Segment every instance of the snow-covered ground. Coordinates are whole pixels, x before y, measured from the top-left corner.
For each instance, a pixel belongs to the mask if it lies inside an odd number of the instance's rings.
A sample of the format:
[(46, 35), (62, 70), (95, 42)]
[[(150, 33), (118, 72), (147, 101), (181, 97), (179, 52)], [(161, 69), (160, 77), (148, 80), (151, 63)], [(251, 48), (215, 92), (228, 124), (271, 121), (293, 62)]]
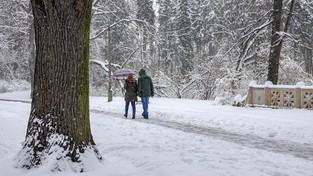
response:
[(123, 97), (114, 97), (112, 102), (108, 103), (106, 97), (90, 97), (91, 127), (95, 142), (104, 159), (103, 163), (90, 163), (85, 173), (78, 174), (71, 171), (50, 173), (50, 165), (45, 165), (37, 169), (30, 170), (16, 169), (14, 165), (14, 157), (20, 149), (26, 133), (26, 129), (30, 108), (29, 91), (12, 93), (0, 94), (0, 99), (20, 100), (23, 102), (5, 101), (0, 101), (0, 176), (72, 176), (76, 175), (91, 176), (184, 176), (297, 176), (313, 176), (313, 111), (301, 109), (278, 109), (223, 106), (211, 101), (154, 98), (150, 98), (150, 119), (146, 120), (141, 117), (142, 109), (140, 104), (137, 105), (137, 118), (133, 120), (123, 118), (124, 104)]

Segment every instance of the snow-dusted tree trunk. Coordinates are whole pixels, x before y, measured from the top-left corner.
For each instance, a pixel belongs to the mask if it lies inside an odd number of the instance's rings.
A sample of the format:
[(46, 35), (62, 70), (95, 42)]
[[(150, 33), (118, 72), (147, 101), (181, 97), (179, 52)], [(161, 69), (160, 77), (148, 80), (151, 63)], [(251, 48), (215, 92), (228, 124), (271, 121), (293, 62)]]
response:
[[(28, 61), (29, 67), (30, 78), (31, 86), (31, 92), (30, 96), (32, 97), (34, 88), (34, 73), (35, 55), (35, 31), (34, 26), (33, 19), (31, 15), (29, 15), (28, 19), (29, 21), (30, 26), (29, 27), (29, 52), (30, 52)], [(29, 14), (32, 12), (31, 5), (30, 3), (28, 12)]]
[(49, 162), (53, 161), (53, 169), (62, 170), (69, 166), (74, 170), (80, 172), (84, 170), (83, 153), (91, 153), (94, 159), (102, 159), (95, 147), (90, 128), (89, 111), (89, 85), (88, 81), (89, 53), (89, 35), (91, 15), (92, 0), (76, 0), (72, 1), (62, 0), (45, 0), (41, 1), (35, 0), (31, 0), (32, 7), (34, 18), (36, 53), (34, 84), (34, 90), (30, 115), (25, 142), (17, 158), (17, 167), (33, 168)]
[(272, 28), (271, 45), (269, 63), (267, 80), (271, 81), (274, 85), (278, 83), (278, 72), (279, 68), (280, 52), (281, 54), (283, 40), (285, 33), (287, 33), (290, 22), (292, 15), (293, 8), (295, 1), (296, 0), (291, 0), (291, 4), (283, 32), (282, 30), (281, 32), (282, 17), (283, 1), (281, 0), (274, 0), (273, 9), (273, 17)]
[(282, 0), (274, 0), (273, 11), (272, 33), (271, 40), (271, 45), (269, 63), (268, 74), (267, 79), (275, 84), (277, 84), (278, 80), (278, 76), (279, 64), (280, 55), (282, 44), (281, 22), (282, 12)]

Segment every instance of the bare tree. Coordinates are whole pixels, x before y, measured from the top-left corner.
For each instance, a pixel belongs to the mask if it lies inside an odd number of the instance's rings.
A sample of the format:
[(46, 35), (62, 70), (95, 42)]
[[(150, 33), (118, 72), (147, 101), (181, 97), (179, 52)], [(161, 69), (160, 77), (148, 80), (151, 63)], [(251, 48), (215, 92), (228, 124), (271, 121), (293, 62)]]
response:
[(27, 59), (29, 54), (27, 45), (28, 43), (28, 21), (29, 15), (28, 10), (28, 6), (26, 1), (9, 0), (3, 0), (0, 6), (0, 78), (8, 81), (12, 81), (18, 79), (29, 80), (29, 74), (28, 65)]
[(92, 0), (59, 1), (49, 0), (41, 1), (31, 0), (34, 19), (36, 53), (33, 96), (31, 109), (25, 141), (17, 159), (18, 167), (31, 168), (41, 166), (48, 157), (55, 161), (53, 169), (60, 170), (64, 170), (64, 163), (69, 162), (75, 165), (72, 169), (80, 172), (84, 171), (84, 164), (82, 161), (82, 153), (88, 152), (94, 154), (95, 159), (102, 159), (97, 150), (91, 133), (89, 115), (89, 85), (88, 81), (89, 53), (89, 35), (91, 16)]
[(294, 3), (296, 1), (292, 0), (291, 3), (289, 13), (286, 20), (285, 27), (283, 31), (281, 31), (282, 17), (282, 11), (283, 5), (282, 0), (274, 0), (273, 7), (273, 17), (272, 28), (271, 45), (269, 62), (268, 75), (267, 80), (271, 81), (274, 85), (278, 83), (278, 77), (279, 65), (280, 55), (282, 47), (283, 39), (285, 35), (285, 34), (288, 30), (289, 25), (292, 14)]

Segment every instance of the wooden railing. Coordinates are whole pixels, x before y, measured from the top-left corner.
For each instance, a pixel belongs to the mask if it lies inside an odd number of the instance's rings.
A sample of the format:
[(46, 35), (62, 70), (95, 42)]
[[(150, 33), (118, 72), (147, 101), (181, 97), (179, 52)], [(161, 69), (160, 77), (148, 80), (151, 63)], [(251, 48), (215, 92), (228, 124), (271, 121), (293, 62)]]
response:
[(302, 83), (298, 83), (298, 84), (293, 86), (287, 85), (274, 85), (270, 82), (265, 83), (265, 85), (258, 85), (254, 82), (251, 82), (249, 86), (248, 96), (245, 100), (245, 104), (252, 106), (256, 106), (261, 105), (269, 107), (280, 108), (300, 108), (313, 109), (313, 86), (306, 86)]

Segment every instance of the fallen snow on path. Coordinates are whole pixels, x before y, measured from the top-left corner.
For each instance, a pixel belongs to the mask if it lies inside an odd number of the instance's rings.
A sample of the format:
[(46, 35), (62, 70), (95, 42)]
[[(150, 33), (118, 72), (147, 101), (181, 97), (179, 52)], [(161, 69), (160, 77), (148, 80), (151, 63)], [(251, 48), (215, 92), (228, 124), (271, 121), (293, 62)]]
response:
[[(70, 171), (59, 173), (51, 173), (48, 166), (43, 166), (38, 169), (28, 170), (15, 169), (13, 158), (21, 148), (21, 143), (24, 139), (30, 108), (30, 103), (0, 101), (0, 176), (46, 176), (50, 175), (65, 176), (81, 175), (86, 176), (98, 176), (102, 175), (113, 176), (213, 176), (313, 176), (313, 153), (305, 153), (312, 150), (313, 140), (313, 118), (311, 110), (291, 109), (243, 108), (228, 106), (220, 106), (211, 101), (186, 100), (155, 98), (150, 98), (150, 120), (145, 120), (140, 117), (142, 110), (141, 105), (137, 104), (137, 119), (133, 120), (123, 118), (124, 104), (122, 97), (114, 97), (113, 102), (108, 103), (106, 97), (91, 97), (90, 106), (91, 112), (90, 116), (92, 132), (95, 142), (104, 159), (102, 163), (91, 163), (87, 166), (87, 172), (80, 174), (75, 174)], [(29, 101), (26, 95), (27, 91), (22, 93), (0, 94), (0, 98), (16, 99)], [(295, 153), (297, 149), (301, 149), (303, 154), (299, 156)], [(294, 151), (283, 150), (290, 147)]]

